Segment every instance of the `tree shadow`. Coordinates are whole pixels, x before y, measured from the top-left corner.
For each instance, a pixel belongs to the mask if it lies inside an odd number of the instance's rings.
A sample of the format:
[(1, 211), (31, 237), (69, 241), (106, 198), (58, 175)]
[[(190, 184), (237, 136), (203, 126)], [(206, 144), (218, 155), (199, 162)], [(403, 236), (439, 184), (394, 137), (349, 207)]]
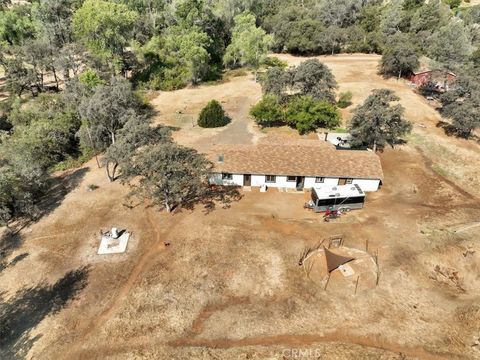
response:
[(180, 131), (181, 129), (180, 127), (171, 125), (163, 125), (171, 131), (174, 132)]
[(48, 190), (38, 203), (39, 210), (40, 208), (39, 215), (33, 220), (38, 220), (42, 217), (47, 215), (55, 210), (59, 206), (60, 206), (66, 195), (78, 186), (81, 182), (86, 174), (89, 170), (87, 167), (83, 167), (72, 172), (69, 172), (63, 175), (51, 179), (50, 181)]
[(25, 358), (28, 352), (41, 335), (31, 338), (28, 334), (46, 317), (58, 313), (86, 287), (89, 269), (84, 267), (79, 269), (68, 272), (54, 284), (48, 284), (43, 282), (33, 287), (21, 289), (12, 297), (7, 300), (5, 292), (0, 294), (0, 358), (5, 359), (18, 359)]
[(182, 209), (193, 210), (196, 205), (202, 205), (204, 209), (204, 213), (208, 214), (216, 209), (217, 205), (220, 205), (224, 209), (230, 208), (232, 203), (240, 201), (244, 196), (239, 192), (239, 188), (234, 186), (217, 186), (213, 185), (208, 187), (200, 196), (191, 199), (187, 199), (182, 205), (175, 208), (175, 212), (181, 212)]
[(224, 125), (221, 126), (226, 126), (232, 122), (232, 118), (230, 116), (226, 115), (225, 114), (224, 121)]
[[(259, 124), (259, 125), (261, 129), (275, 128), (282, 127), (286, 125), (285, 122), (281, 121), (266, 121)], [(290, 125), (288, 125), (290, 128), (295, 129), (295, 127)]]
[(210, 186), (201, 200), (201, 203), (204, 207), (204, 212), (207, 214), (214, 210), (215, 210), (217, 204), (221, 205), (223, 209), (230, 208), (232, 203), (240, 201), (244, 197), (240, 192), (238, 187), (230, 186)]
[(472, 136), (471, 135), (461, 131), (453, 126), (453, 125), (447, 122), (440, 120), (436, 125), (437, 128), (442, 128), (447, 136), (454, 136), (459, 138), (468, 139)]
[(16, 249), (21, 247), (22, 241), (21, 230), (33, 222), (38, 220), (52, 212), (60, 205), (67, 194), (78, 186), (88, 171), (88, 168), (81, 168), (76, 170), (51, 179), (48, 185), (48, 190), (41, 198), (37, 204), (39, 210), (37, 215), (33, 218), (29, 219), (22, 219), (14, 223), (10, 228), (6, 229), (0, 238), (0, 273), (8, 267), (13, 266), (28, 256), (28, 253), (20, 254), (8, 264), (7, 259)]
[(29, 256), (29, 253), (25, 253), (27, 252), (18, 255), (9, 262), (8, 267), (13, 266), (17, 265), (16, 264), (24, 259)]
[(0, 273), (8, 267), (16, 264), (19, 260), (13, 263), (13, 259), (9, 264), (6, 259), (17, 249), (21, 246), (22, 242), (22, 237), (19, 232), (12, 232), (8, 230), (0, 237)]
[(400, 145), (405, 145), (409, 142), (407, 140), (403, 139), (396, 139), (394, 143), (393, 144), (392, 148), (396, 148), (394, 147)]

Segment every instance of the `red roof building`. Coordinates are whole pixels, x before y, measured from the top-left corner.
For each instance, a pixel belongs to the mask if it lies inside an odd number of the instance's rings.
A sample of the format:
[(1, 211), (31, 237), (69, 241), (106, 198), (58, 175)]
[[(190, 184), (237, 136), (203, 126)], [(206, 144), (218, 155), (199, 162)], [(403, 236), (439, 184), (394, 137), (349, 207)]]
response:
[(449, 86), (455, 81), (456, 77), (454, 73), (446, 71), (440, 70), (423, 70), (418, 72), (414, 72), (408, 79), (418, 87), (424, 86), (428, 86), (435, 90), (443, 92), (448, 90)]

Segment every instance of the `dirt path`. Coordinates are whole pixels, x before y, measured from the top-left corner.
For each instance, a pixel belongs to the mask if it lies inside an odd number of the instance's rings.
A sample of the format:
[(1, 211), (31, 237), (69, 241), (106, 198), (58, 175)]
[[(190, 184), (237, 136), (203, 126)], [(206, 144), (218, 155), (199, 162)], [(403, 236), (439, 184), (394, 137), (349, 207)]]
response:
[(451, 187), (457, 192), (466, 198), (470, 200), (473, 200), (476, 204), (480, 199), (480, 198), (477, 197), (466, 191), (461, 187), (459, 186), (454, 182), (444, 176), (441, 175), (433, 169), (433, 161), (425, 155), (425, 152), (421, 148), (417, 146), (416, 149), (420, 154), (425, 163), (426, 168), (427, 168), (438, 178), (443, 182), (447, 184)]
[(322, 342), (338, 342), (346, 344), (351, 344), (363, 346), (369, 348), (375, 348), (397, 354), (402, 354), (413, 357), (429, 360), (439, 360), (443, 359), (448, 360), (465, 358), (449, 353), (433, 353), (418, 347), (407, 347), (386, 340), (379, 335), (371, 336), (362, 336), (351, 333), (350, 329), (340, 329), (324, 334), (283, 334), (268, 336), (258, 336), (239, 339), (207, 339), (198, 337), (202, 332), (204, 325), (207, 321), (215, 312), (225, 310), (231, 306), (248, 304), (252, 301), (247, 297), (231, 298), (223, 303), (207, 305), (200, 313), (193, 322), (190, 330), (186, 332), (186, 335), (174, 341), (168, 343), (169, 346), (176, 347), (203, 347), (219, 349), (225, 349), (237, 347), (256, 346), (276, 346), (307, 347)]
[(173, 348), (196, 347), (215, 349), (227, 349), (247, 347), (271, 347), (275, 346), (279, 347), (308, 349), (320, 343), (337, 343), (361, 346), (365, 348), (379, 349), (397, 355), (401, 355), (424, 360), (452, 360), (456, 359), (461, 360), (469, 358), (449, 353), (433, 353), (418, 347), (407, 347), (394, 343), (389, 342), (378, 336), (374, 338), (352, 334), (345, 330), (338, 330), (325, 334), (288, 334), (269, 336), (263, 336), (239, 339), (182, 339), (172, 343), (157, 342), (148, 335), (144, 335), (132, 341), (112, 346), (104, 346), (98, 347), (93, 351), (88, 350), (82, 353), (84, 359), (94, 358), (99, 352), (104, 356), (110, 356), (119, 355), (131, 352), (136, 349), (142, 349), (152, 345), (161, 346), (170, 346)]
[(319, 343), (338, 343), (356, 345), (368, 348), (378, 349), (395, 354), (401, 354), (411, 357), (428, 360), (440, 360), (467, 359), (464, 357), (449, 353), (434, 353), (419, 347), (407, 347), (384, 339), (381, 335), (363, 336), (351, 333), (350, 329), (341, 329), (322, 334), (281, 334), (269, 336), (258, 336), (239, 339), (207, 339), (198, 337), (202, 332), (205, 323), (215, 312), (225, 310), (232, 306), (250, 304), (251, 300), (247, 297), (231, 298), (225, 302), (207, 305), (193, 322), (191, 327), (182, 338), (169, 342), (163, 342), (158, 339), (152, 339), (148, 334), (114, 346), (108, 346), (97, 347), (94, 352), (88, 350), (77, 353), (82, 358), (89, 358), (100, 352), (104, 356), (126, 353), (136, 349), (146, 348), (154, 343), (159, 346), (169, 346), (174, 348), (193, 347), (198, 347), (216, 349), (225, 349), (254, 346), (280, 346), (300, 348), (307, 348)]
[(212, 138), (212, 144), (250, 144), (255, 142), (256, 136), (252, 130), (252, 121), (249, 117), (249, 112), (252, 101), (247, 97), (243, 97), (239, 99), (238, 110), (232, 120), (232, 123)]
[(79, 337), (73, 346), (72, 345), (69, 358), (83, 358), (81, 348), (83, 344), (87, 343), (89, 338), (102, 328), (107, 321), (111, 318), (122, 305), (125, 299), (137, 282), (141, 274), (147, 271), (154, 263), (156, 255), (165, 249), (165, 245), (162, 239), (162, 234), (168, 233), (178, 223), (173, 221), (169, 227), (160, 232), (154, 220), (152, 220), (152, 209), (147, 209), (146, 214), (149, 223), (155, 234), (155, 240), (151, 247), (141, 256), (125, 283), (119, 292), (115, 297), (113, 302), (100, 314), (92, 320), (83, 333)]
[(328, 342), (337, 342), (358, 345), (368, 348), (373, 348), (387, 351), (396, 354), (401, 354), (416, 358), (427, 360), (440, 360), (467, 359), (467, 357), (462, 357), (451, 354), (447, 354), (431, 353), (421, 348), (416, 348), (404, 347), (395, 343), (388, 342), (378, 337), (374, 338), (350, 334), (345, 330), (339, 330), (323, 335), (310, 334), (296, 335), (281, 335), (258, 337), (247, 338), (235, 340), (225, 339), (207, 340), (209, 339), (195, 339), (188, 341), (181, 341), (174, 345), (182, 346), (205, 347), (219, 349), (225, 349), (235, 347), (258, 346), (277, 346), (306, 347), (314, 345), (315, 343)]

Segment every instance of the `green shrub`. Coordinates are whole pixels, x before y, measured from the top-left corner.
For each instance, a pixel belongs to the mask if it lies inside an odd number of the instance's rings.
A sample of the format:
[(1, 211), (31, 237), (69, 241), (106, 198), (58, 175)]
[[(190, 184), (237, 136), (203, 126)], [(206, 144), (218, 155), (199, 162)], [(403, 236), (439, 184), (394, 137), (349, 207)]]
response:
[(351, 102), (353, 94), (349, 91), (341, 93), (340, 92), (338, 103), (337, 101), (337, 106), (343, 109), (351, 105), (353, 103)]
[(224, 79), (228, 79), (238, 77), (245, 76), (248, 74), (245, 68), (238, 68), (236, 69), (230, 69), (226, 71), (225, 72), (223, 77)]
[[(461, 5), (462, 1), (460, 0), (444, 0), (444, 4), (445, 2), (451, 9), (455, 9), (459, 7)], [(470, 1), (465, 1), (468, 2)]]
[(273, 57), (268, 57), (265, 59), (263, 64), (267, 67), (279, 67), (284, 69), (288, 67), (288, 63), (287, 62), (282, 60), (277, 57), (271, 56)]
[(96, 71), (92, 69), (87, 69), (78, 76), (79, 81), (83, 84), (87, 86), (88, 88), (92, 89), (99, 85), (103, 85), (105, 83), (100, 77)]
[(283, 125), (285, 122), (285, 118), (283, 109), (278, 102), (276, 97), (272, 95), (265, 95), (260, 102), (253, 106), (250, 110), (250, 115), (254, 118), (256, 123), (262, 127)]
[(204, 107), (200, 113), (198, 120), (198, 126), (205, 128), (213, 128), (218, 127), (225, 126), (229, 121), (225, 114), (224, 110), (219, 102), (215, 100), (212, 100)]
[(286, 120), (289, 125), (296, 128), (300, 134), (314, 131), (318, 128), (324, 127), (329, 129), (337, 127), (340, 123), (340, 115), (336, 107), (328, 102), (318, 101), (309, 96), (304, 96), (296, 98), (289, 103), (286, 114)]
[(183, 80), (187, 77), (187, 70), (182, 67), (174, 67), (172, 68), (165, 68), (160, 72), (152, 75), (149, 82), (148, 87), (155, 90), (171, 91), (183, 88), (187, 85), (187, 81)]
[(63, 171), (80, 167), (82, 165), (90, 160), (94, 155), (93, 149), (88, 149), (84, 148), (86, 149), (82, 149), (82, 153), (77, 157), (69, 156), (64, 160), (58, 163), (51, 167), (51, 171), (54, 172), (59, 171)]
[(133, 81), (138, 89), (151, 90), (158, 90), (169, 91), (184, 88), (188, 82), (184, 79), (188, 78), (188, 69), (180, 66), (170, 67), (159, 61), (134, 74)]

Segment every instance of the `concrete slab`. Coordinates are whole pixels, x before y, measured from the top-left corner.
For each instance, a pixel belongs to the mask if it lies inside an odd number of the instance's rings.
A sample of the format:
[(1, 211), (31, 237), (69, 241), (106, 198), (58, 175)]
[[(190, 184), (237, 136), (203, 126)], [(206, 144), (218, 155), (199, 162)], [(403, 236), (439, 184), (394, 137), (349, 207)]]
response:
[(111, 254), (124, 253), (126, 250), (130, 236), (130, 233), (124, 232), (120, 237), (116, 239), (110, 236), (106, 235), (102, 236), (101, 242), (97, 252), (97, 254), (101, 255), (106, 254)]
[(319, 133), (317, 134), (320, 141), (327, 141), (336, 146), (338, 146), (342, 148), (349, 148), (352, 146), (350, 145), (351, 135), (348, 133)]

